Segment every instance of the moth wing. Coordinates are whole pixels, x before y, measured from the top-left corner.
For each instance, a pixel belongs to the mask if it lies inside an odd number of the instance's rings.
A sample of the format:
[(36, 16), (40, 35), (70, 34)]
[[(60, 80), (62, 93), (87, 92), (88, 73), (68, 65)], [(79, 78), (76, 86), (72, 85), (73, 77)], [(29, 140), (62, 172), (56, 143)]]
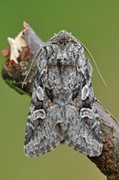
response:
[[(41, 155), (53, 150), (55, 148), (59, 145), (63, 138), (60, 134), (60, 131), (58, 126), (56, 126), (56, 120), (58, 112), (57, 104), (55, 107), (55, 105), (45, 109), (44, 108), (44, 92), (41, 86), (35, 86), (33, 92), (32, 97), (28, 119), (26, 128), (25, 141), (24, 149), (26, 155), (32, 157)], [(48, 107), (49, 105), (45, 102), (45, 105), (46, 103)]]
[(94, 111), (88, 108), (83, 108), (79, 111), (74, 107), (70, 105), (70, 106), (67, 107), (67, 117), (69, 121), (70, 121), (69, 126), (65, 140), (65, 143), (71, 147), (75, 150), (84, 154), (90, 157), (92, 157), (99, 156), (102, 152), (103, 144), (102, 139), (101, 128), (98, 116), (97, 117), (94, 115)]

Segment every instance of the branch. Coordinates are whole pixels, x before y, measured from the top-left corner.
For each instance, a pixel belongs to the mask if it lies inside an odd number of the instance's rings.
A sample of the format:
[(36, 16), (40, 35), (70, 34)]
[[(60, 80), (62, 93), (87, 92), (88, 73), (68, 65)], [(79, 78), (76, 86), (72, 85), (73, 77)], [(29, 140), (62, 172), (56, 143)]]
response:
[[(18, 35), (15, 39), (9, 38), (8, 39), (9, 45), (10, 46), (3, 50), (2, 49), (2, 54), (6, 59), (6, 61), (3, 67), (2, 72), (2, 76), (3, 78), (9, 86), (13, 88), (18, 92), (21, 94), (22, 94), (26, 93), (30, 95), (32, 94), (34, 78), (35, 78), (35, 65), (34, 60), (37, 53), (43, 43), (41, 39), (39, 38), (28, 24), (24, 22), (24, 30), (18, 34)], [(30, 65), (33, 64), (32, 66)], [(30, 68), (30, 72), (29, 70)], [(27, 80), (26, 78), (27, 76)], [(25, 79), (25, 83), (24, 81)]]
[[(33, 88), (33, 85), (35, 77), (35, 71), (36, 67), (34, 61), (35, 58), (39, 50), (43, 43), (43, 41), (38, 37), (30, 26), (26, 23), (24, 23), (24, 29), (15, 39), (9, 38), (8, 39), (10, 46), (1, 52), (6, 59), (6, 61), (3, 67), (2, 72), (3, 79), (12, 87), (21, 94), (27, 93), (31, 96)], [(95, 163), (102, 173), (107, 176), (107, 180), (118, 180), (119, 178), (119, 125), (118, 123), (108, 111), (104, 109), (98, 101), (95, 101), (95, 104), (96, 108), (101, 120), (101, 124), (103, 136), (103, 150), (101, 155), (97, 157), (88, 157), (91, 161)]]

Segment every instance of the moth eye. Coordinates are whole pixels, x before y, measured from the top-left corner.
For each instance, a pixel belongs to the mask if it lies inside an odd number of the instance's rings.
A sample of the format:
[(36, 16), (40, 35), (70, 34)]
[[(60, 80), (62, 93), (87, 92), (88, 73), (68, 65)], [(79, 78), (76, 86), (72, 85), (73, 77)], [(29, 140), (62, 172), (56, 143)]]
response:
[(45, 90), (48, 97), (51, 101), (52, 103), (53, 101), (53, 94), (51, 89), (46, 88)]

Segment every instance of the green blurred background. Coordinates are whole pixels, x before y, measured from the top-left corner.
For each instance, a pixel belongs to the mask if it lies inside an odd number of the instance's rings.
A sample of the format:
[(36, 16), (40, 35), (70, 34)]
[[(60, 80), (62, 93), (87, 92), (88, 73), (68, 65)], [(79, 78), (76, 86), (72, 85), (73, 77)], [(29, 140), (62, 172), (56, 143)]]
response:
[[(96, 97), (98, 98), (105, 108), (109, 110), (117, 119), (119, 115), (118, 111), (119, 93), (118, 95), (119, 85), (118, 79), (119, 73), (119, 0), (110, 1), (108, 0), (87, 0), (83, 1), (79, 0), (62, 0), (58, 1), (54, 0), (47, 1), (43, 0), (26, 1), (20, 0), (22, 1), (9, 0), (9, 1), (0, 1), (0, 51), (7, 46), (7, 36), (15, 37), (22, 29), (22, 24), (24, 20), (29, 23), (40, 37), (45, 41), (47, 40), (60, 30), (64, 29), (73, 33), (73, 35), (82, 41), (90, 51), (94, 57), (103, 76), (107, 83), (107, 87), (105, 87), (95, 68), (93, 74), (93, 85)], [(80, 179), (85, 180), (89, 179), (94, 180), (106, 180), (105, 176), (101, 174), (94, 164), (89, 161), (85, 156), (64, 145), (61, 146), (54, 151), (37, 158), (30, 159), (24, 155), (23, 148), (25, 129), (28, 111), (29, 109), (30, 99), (27, 95), (21, 96), (7, 86), (0, 76), (0, 179), (5, 180), (62, 180), (78, 180)], [(0, 65), (1, 69), (4, 62), (4, 58), (0, 54)]]

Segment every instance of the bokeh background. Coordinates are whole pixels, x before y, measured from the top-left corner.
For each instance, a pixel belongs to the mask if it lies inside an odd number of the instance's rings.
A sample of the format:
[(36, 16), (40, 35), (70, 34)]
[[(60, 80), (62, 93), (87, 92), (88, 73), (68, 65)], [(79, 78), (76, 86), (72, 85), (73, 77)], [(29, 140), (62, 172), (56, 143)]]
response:
[[(0, 2), (0, 51), (8, 45), (7, 40), (7, 36), (14, 37), (22, 30), (22, 24), (24, 20), (29, 23), (39, 36), (45, 41), (47, 40), (60, 30), (64, 29), (73, 33), (73, 35), (83, 42), (93, 55), (98, 66), (107, 84), (107, 87), (105, 87), (94, 66), (93, 78), (92, 78), (95, 95), (106, 109), (108, 109), (118, 120), (119, 112), (119, 84), (118, 80), (119, 74), (119, 1), (117, 0), (112, 1), (106, 0), (102, 0), (98, 1), (94, 0), (59, 0), (61, 1), (53, 0), (48, 1), (42, 0), (27, 1), (20, 0), (18, 1), (12, 0)], [(37, 158), (30, 159), (24, 155), (23, 148), (25, 129), (30, 102), (30, 98), (26, 95), (22, 96), (18, 94), (14, 90), (10, 89), (0, 77), (0, 179), (5, 180), (73, 180), (77, 180), (81, 179), (85, 180), (89, 179), (94, 180), (106, 180), (105, 176), (101, 174), (94, 164), (89, 161), (85, 156), (64, 145), (61, 146), (54, 151)], [(0, 54), (0, 69), (1, 69), (5, 59)], [(91, 62), (93, 66), (92, 60)]]

